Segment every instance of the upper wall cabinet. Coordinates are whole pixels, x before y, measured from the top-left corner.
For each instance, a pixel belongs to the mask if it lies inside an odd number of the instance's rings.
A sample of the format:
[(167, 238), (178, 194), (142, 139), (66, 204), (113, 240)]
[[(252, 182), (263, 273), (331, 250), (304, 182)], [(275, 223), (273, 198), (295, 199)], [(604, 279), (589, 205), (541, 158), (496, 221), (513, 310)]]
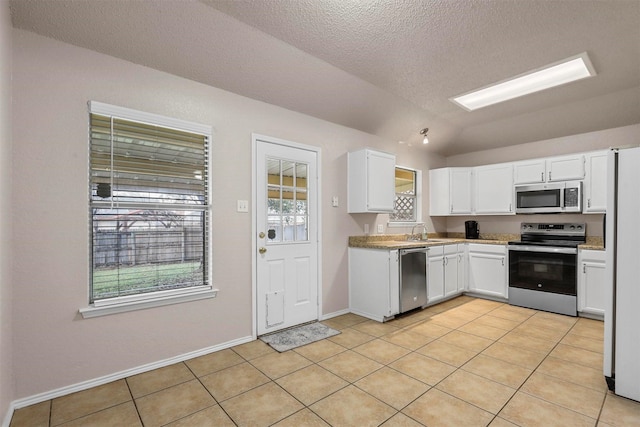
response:
[(552, 182), (556, 181), (581, 180), (585, 177), (584, 157), (581, 153), (580, 155), (576, 155), (550, 158), (546, 160), (547, 176), (547, 181)]
[(369, 149), (364, 149), (348, 153), (348, 213), (393, 213), (395, 201), (395, 165), (396, 159), (394, 155)]
[(514, 171), (514, 185), (574, 180), (582, 180), (585, 176), (585, 162), (583, 154), (530, 160), (517, 162), (513, 163)]
[(583, 193), (584, 197), (583, 204), (583, 213), (604, 213), (606, 210), (607, 186), (607, 160), (608, 150), (603, 151), (594, 152), (585, 154), (585, 162), (586, 170), (583, 188)]
[(514, 184), (518, 185), (521, 184), (544, 183), (546, 179), (546, 161), (543, 159), (535, 159), (537, 160), (523, 161), (514, 163), (514, 167), (513, 171), (514, 177)]
[(471, 214), (473, 212), (472, 197), (472, 168), (443, 168), (429, 171), (430, 189), (429, 196), (430, 204), (429, 202), (430, 215), (434, 216), (457, 215)]
[(475, 168), (475, 214), (515, 214), (513, 207), (513, 165), (510, 163), (484, 166)]

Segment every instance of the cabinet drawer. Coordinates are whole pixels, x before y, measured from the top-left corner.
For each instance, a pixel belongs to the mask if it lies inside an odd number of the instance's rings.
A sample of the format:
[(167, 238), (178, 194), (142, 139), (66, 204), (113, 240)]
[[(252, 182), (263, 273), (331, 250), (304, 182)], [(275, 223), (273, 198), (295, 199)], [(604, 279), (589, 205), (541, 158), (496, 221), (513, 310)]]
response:
[(427, 248), (428, 252), (428, 256), (431, 257), (438, 256), (442, 256), (444, 253), (444, 246), (433, 246)]

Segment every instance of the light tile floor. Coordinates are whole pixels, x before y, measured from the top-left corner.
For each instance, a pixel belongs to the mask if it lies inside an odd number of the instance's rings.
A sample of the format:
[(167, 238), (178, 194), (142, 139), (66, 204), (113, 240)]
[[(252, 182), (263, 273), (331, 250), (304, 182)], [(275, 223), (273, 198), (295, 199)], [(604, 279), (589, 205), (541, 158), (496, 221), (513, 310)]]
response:
[(640, 426), (640, 403), (608, 393), (602, 373), (603, 322), (552, 314), (464, 296), (383, 324), (350, 313), (322, 322), (342, 331), (340, 335), (283, 353), (277, 353), (259, 340), (17, 410), (10, 426), (280, 426), (488, 426), (497, 427), (520, 426)]

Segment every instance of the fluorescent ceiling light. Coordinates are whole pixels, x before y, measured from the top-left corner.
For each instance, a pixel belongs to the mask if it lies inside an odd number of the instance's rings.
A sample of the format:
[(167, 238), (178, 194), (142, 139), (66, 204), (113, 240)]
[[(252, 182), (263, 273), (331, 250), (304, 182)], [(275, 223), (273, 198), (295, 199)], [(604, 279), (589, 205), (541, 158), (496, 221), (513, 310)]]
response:
[(581, 54), (521, 75), (457, 97), (451, 98), (451, 101), (470, 111), (550, 88), (596, 75), (595, 71), (586, 52)]

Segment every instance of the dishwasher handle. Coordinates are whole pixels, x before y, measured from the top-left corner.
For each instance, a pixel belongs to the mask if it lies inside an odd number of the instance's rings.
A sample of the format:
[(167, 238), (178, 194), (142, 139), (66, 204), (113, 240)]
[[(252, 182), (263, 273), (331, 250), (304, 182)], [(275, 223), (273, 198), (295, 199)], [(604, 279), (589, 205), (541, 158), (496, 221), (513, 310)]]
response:
[(421, 247), (419, 248), (402, 249), (401, 248), (400, 253), (401, 256), (406, 254), (415, 253), (427, 253), (429, 249), (430, 248), (422, 247)]

